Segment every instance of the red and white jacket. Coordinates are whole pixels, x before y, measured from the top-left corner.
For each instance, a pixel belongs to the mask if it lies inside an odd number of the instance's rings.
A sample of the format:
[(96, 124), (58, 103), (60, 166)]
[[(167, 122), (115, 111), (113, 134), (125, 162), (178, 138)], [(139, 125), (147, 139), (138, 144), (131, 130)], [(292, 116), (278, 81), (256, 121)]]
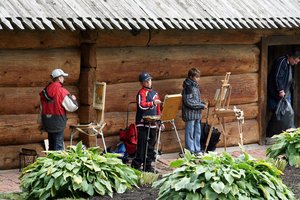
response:
[(72, 99), (72, 98), (69, 92), (64, 88), (62, 83), (58, 82), (52, 82), (45, 88), (40, 92), (40, 98), (42, 109), (41, 115), (43, 128), (45, 131), (53, 133), (62, 131), (65, 129), (66, 125), (67, 118), (66, 117), (66, 111), (73, 112), (77, 110), (78, 109), (78, 105), (76, 101)]
[[(149, 116), (160, 115), (161, 113), (161, 111), (160, 104), (156, 105), (154, 105), (154, 100), (159, 100), (159, 97), (157, 92), (152, 89), (144, 87), (140, 89), (137, 95), (137, 104), (136, 121), (136, 125), (137, 127), (142, 126), (149, 126), (143, 122), (143, 116)], [(154, 122), (152, 125), (151, 123), (151, 128), (155, 128), (156, 126)]]

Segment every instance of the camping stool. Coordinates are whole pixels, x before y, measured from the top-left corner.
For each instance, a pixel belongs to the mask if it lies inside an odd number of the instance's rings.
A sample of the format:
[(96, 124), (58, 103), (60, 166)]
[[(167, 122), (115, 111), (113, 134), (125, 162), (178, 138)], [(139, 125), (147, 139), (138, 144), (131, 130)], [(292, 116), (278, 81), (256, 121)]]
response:
[(32, 149), (22, 148), (20, 153), (19, 154), (19, 163), (20, 167), (19, 171), (21, 172), (23, 168), (34, 162), (38, 156), (37, 152), (35, 151), (37, 150)]

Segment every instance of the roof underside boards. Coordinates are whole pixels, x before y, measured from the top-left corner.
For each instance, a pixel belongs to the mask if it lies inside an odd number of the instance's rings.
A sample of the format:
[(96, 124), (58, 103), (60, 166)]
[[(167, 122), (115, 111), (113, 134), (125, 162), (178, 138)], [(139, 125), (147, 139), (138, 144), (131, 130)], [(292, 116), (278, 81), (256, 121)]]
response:
[(54, 30), (57, 28), (71, 30), (117, 29), (117, 30), (146, 29), (159, 29), (163, 30), (170, 29), (191, 29), (195, 30), (208, 29), (267, 29), (290, 28), (298, 28), (300, 25), (300, 0), (195, 0), (0, 0), (0, 29), (19, 30), (29, 29), (30, 30)]

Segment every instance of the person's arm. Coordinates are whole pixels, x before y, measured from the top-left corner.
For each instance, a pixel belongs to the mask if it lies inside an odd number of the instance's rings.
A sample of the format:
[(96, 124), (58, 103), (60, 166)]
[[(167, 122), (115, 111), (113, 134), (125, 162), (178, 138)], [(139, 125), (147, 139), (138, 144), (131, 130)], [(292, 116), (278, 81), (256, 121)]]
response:
[(69, 95), (71, 94), (67, 95), (66, 95), (62, 103), (62, 106), (69, 112), (73, 112), (77, 110), (78, 108), (78, 104), (76, 100), (76, 97), (73, 95)]
[(146, 99), (147, 95), (147, 91), (145, 90), (141, 90), (138, 95), (137, 98), (138, 105), (140, 109), (145, 110), (147, 110), (153, 107), (154, 106), (154, 102), (153, 101), (149, 102), (148, 103)]
[(159, 97), (157, 93), (155, 96), (154, 103), (157, 107), (157, 113), (155, 114), (160, 115), (161, 113), (161, 102)]
[(197, 99), (193, 96), (195, 96), (192, 91), (192, 88), (191, 87), (187, 87), (183, 89), (183, 94), (182, 96), (184, 105), (191, 109), (203, 109), (205, 108), (205, 104), (204, 104), (199, 100), (201, 99)]
[(284, 77), (287, 72), (286, 73), (287, 67), (288, 67), (286, 62), (285, 59), (283, 59), (279, 61), (277, 70), (275, 75), (276, 87), (277, 91), (279, 96), (282, 97), (285, 95), (284, 81)]

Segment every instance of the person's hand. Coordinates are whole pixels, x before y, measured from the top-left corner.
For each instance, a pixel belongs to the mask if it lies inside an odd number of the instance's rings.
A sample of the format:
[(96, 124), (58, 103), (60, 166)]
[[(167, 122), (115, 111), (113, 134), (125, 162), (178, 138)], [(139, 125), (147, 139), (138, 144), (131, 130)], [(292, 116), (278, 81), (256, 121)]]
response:
[(285, 91), (284, 90), (280, 90), (279, 93), (279, 95), (281, 98), (285, 96)]
[(76, 100), (76, 96), (75, 95), (71, 95), (71, 98), (74, 100)]
[(161, 101), (157, 99), (155, 101), (154, 99), (154, 104), (155, 106), (162, 103), (161, 102)]

